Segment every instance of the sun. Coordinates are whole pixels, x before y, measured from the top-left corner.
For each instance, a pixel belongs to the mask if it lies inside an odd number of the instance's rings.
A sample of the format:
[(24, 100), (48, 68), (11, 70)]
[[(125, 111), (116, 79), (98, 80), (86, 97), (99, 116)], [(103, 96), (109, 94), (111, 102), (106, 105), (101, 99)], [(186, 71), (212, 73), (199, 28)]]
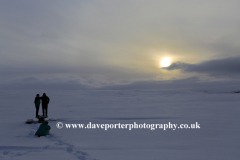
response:
[(161, 62), (161, 67), (167, 67), (171, 65), (171, 58), (167, 57), (166, 57), (162, 59)]

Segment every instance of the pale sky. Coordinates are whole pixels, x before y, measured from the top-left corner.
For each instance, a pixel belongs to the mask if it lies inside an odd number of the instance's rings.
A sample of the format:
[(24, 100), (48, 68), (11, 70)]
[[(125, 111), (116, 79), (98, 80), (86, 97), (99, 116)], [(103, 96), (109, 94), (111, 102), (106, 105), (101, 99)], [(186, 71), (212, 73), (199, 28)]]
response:
[[(77, 86), (81, 88), (110, 86), (142, 82), (154, 82), (187, 79), (194, 77), (201, 81), (236, 80), (240, 78), (240, 20), (239, 11), (240, 1), (234, 0), (223, 1), (217, 0), (146, 0), (73, 0), (67, 1), (63, 0), (0, 0), (0, 86), (27, 86), (31, 87), (36, 85), (43, 86)], [(161, 69), (160, 62), (163, 57), (171, 57), (172, 65), (168, 68)]]

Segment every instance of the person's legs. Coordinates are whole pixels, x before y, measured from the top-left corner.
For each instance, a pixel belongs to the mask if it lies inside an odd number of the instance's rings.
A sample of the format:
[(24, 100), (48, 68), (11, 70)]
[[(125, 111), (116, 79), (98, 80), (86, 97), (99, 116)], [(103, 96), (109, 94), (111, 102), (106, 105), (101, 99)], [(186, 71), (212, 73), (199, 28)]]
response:
[(38, 116), (39, 108), (39, 106), (36, 106), (36, 118)]
[(46, 105), (45, 108), (46, 112), (46, 116), (48, 116), (48, 105)]
[(42, 106), (42, 113), (44, 116), (44, 106)]
[(47, 111), (48, 105), (44, 105), (42, 106), (43, 110), (43, 115), (46, 116), (47, 116)]

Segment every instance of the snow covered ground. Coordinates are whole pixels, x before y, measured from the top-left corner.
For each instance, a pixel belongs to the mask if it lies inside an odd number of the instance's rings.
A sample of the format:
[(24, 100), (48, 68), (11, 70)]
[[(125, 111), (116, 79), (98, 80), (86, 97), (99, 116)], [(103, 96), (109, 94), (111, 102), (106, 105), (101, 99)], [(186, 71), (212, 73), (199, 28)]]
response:
[[(240, 94), (230, 92), (213, 92), (186, 90), (177, 90), (68, 90), (41, 91), (27, 90), (0, 90), (0, 114), (1, 118), (0, 123), (0, 159), (28, 160), (50, 160), (54, 159), (63, 160), (69, 159), (84, 160), (183, 160), (238, 160), (240, 156), (240, 129), (239, 125), (240, 115)], [(135, 122), (139, 124), (162, 124), (171, 122), (177, 124), (191, 124), (197, 122), (200, 124), (201, 129), (169, 129), (165, 130), (159, 129), (152, 131), (149, 129), (134, 129), (130, 131), (127, 129), (110, 129), (106, 131), (102, 129), (67, 129), (65, 128), (59, 129), (55, 126), (58, 121), (64, 124), (87, 124), (90, 122), (100, 124), (113, 124), (117, 123), (128, 124)], [(49, 112), (49, 117), (57, 119), (57, 121), (50, 121), (51, 130), (51, 134), (45, 137), (39, 137), (33, 136), (40, 124), (25, 124), (25, 121), (35, 117), (35, 108), (33, 103), (36, 93), (42, 94), (44, 91), (50, 97)]]

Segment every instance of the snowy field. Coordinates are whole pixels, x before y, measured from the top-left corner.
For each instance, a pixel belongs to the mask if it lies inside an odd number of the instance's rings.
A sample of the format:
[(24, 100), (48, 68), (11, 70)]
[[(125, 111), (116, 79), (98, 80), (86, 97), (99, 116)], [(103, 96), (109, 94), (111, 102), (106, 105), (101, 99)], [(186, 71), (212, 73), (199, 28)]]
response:
[[(240, 94), (232, 93), (231, 91), (223, 92), (183, 90), (83, 90), (79, 91), (75, 90), (33, 91), (34, 90), (9, 91), (0, 90), (0, 114), (1, 118), (0, 125), (0, 159), (6, 160), (10, 159), (19, 160), (51, 160), (55, 159), (60, 160), (114, 160), (239, 160), (240, 154), (240, 129), (239, 125), (240, 119)], [(135, 122), (139, 124), (162, 124), (170, 122), (176, 124), (191, 124), (197, 122), (200, 124), (201, 129), (168, 129), (164, 131), (163, 129), (157, 129), (153, 131), (149, 129), (134, 129), (130, 131), (127, 129), (110, 129), (106, 131), (103, 129), (67, 129), (65, 128), (59, 129), (55, 126), (57, 122), (61, 122), (64, 124), (87, 124), (90, 122), (100, 124), (113, 124), (117, 123), (130, 124)], [(34, 134), (38, 128), (39, 124), (25, 124), (25, 121), (35, 117), (35, 109), (33, 101), (38, 92), (41, 96), (44, 91), (50, 97), (49, 112), (49, 118), (55, 118), (57, 121), (50, 121), (51, 130), (51, 134), (45, 137), (36, 137)]]

